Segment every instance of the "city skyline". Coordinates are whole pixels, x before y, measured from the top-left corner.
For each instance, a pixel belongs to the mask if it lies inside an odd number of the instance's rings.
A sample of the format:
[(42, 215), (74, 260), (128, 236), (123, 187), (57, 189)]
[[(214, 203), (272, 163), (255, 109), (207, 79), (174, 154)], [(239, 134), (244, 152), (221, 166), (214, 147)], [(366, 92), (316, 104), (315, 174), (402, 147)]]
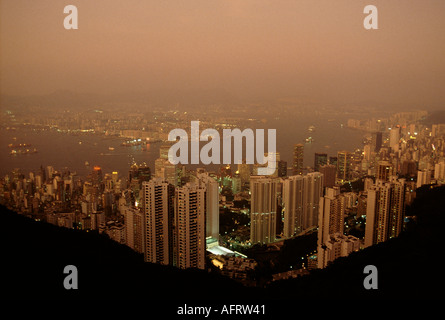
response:
[[(1, 203), (23, 215), (65, 228), (97, 232), (144, 255), (146, 262), (174, 266), (182, 269), (193, 268), (204, 270), (211, 265), (221, 274), (245, 284), (262, 282), (269, 277), (280, 279), (303, 276), (315, 269), (325, 269), (340, 258), (398, 237), (406, 228), (411, 217), (406, 216), (406, 208), (416, 199), (416, 189), (425, 185), (435, 187), (445, 184), (444, 169), (445, 165), (443, 136), (445, 132), (445, 124), (424, 125), (425, 111), (392, 114), (391, 118), (372, 121), (349, 119), (348, 125), (350, 132), (360, 132), (364, 137), (362, 147), (354, 151), (338, 150), (335, 157), (315, 151), (315, 161), (300, 174), (275, 172), (272, 176), (258, 176), (255, 169), (259, 166), (241, 163), (236, 166), (221, 165), (219, 170), (186, 168), (182, 165), (173, 165), (171, 170), (165, 171), (165, 166), (170, 167), (166, 154), (170, 143), (161, 142), (153, 171), (145, 164), (128, 166), (127, 172), (104, 172), (99, 165), (91, 166), (88, 177), (78, 176), (67, 168), (62, 170), (49, 165), (25, 174), (18, 170), (1, 178)], [(294, 261), (264, 278), (252, 278), (253, 273), (263, 262), (257, 260), (255, 251), (301, 239), (315, 235), (315, 252), (310, 245), (299, 262)], [(245, 219), (243, 223), (228, 223), (226, 216), (238, 214), (237, 220)], [(384, 122), (380, 138), (372, 131)]]
[[(0, 221), (4, 221), (2, 273), (8, 275), (4, 292), (32, 297), (69, 296), (153, 297), (157, 300), (208, 298), (321, 298), (338, 299), (347, 295), (355, 299), (435, 296), (441, 279), (442, 263), (431, 258), (441, 249), (445, 184), (445, 82), (445, 2), (430, 0), (375, 0), (371, 2), (343, 0), (223, 0), (205, 1), (73, 0), (66, 4), (49, 0), (5, 0), (0, 2)], [(176, 307), (177, 314), (214, 315), (218, 306), (186, 306)], [(268, 304), (254, 306), (240, 305), (218, 308), (230, 312), (268, 313)], [(279, 303), (281, 308), (295, 308), (295, 304)]]

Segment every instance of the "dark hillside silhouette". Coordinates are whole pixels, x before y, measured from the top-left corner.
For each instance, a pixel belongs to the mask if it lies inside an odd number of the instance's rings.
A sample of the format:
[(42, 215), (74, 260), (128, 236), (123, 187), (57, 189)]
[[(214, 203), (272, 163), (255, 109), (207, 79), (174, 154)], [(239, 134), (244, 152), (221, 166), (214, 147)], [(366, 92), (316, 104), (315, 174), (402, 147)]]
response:
[[(440, 255), (443, 251), (443, 231), (445, 216), (445, 186), (432, 188), (425, 186), (417, 190), (417, 198), (406, 213), (416, 217), (417, 222), (413, 224), (397, 238), (352, 254), (348, 257), (339, 259), (326, 269), (313, 271), (310, 275), (295, 279), (275, 282), (265, 288), (247, 288), (225, 277), (196, 270), (185, 270), (145, 263), (141, 255), (101, 235), (57, 227), (43, 222), (37, 222), (1, 207), (1, 272), (2, 276), (1, 295), (6, 298), (35, 299), (74, 299), (78, 298), (105, 299), (178, 299), (182, 301), (201, 299), (218, 299), (227, 300), (239, 298), (248, 299), (317, 299), (321, 298), (348, 299), (376, 298), (407, 299), (441, 298), (444, 278)], [(79, 272), (79, 290), (66, 290), (63, 286), (65, 265), (75, 265)], [(375, 265), (378, 269), (378, 290), (365, 290), (363, 286), (364, 275), (363, 270), (366, 265)]]

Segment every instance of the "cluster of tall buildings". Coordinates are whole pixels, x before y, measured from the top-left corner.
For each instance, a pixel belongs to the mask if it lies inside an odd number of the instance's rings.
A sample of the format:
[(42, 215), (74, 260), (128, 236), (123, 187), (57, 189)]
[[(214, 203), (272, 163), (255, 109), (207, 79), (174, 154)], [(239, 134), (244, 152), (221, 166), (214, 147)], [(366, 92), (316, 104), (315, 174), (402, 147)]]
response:
[[(236, 167), (222, 166), (217, 174), (201, 169), (189, 171), (182, 165), (173, 165), (168, 160), (169, 144), (160, 147), (160, 157), (155, 161), (153, 173), (147, 165), (131, 165), (126, 183), (115, 172), (103, 174), (101, 167), (94, 166), (84, 181), (68, 171), (57, 171), (50, 165), (26, 176), (18, 170), (2, 179), (0, 186), (0, 201), (16, 211), (60, 226), (98, 231), (144, 255), (145, 261), (184, 268), (205, 268), (208, 243), (220, 243), (220, 207), (232, 208), (234, 200), (248, 201), (249, 207), (241, 212), (250, 216), (250, 239), (245, 245), (268, 244), (312, 232), (317, 232), (317, 266), (322, 269), (339, 257), (398, 236), (403, 229), (406, 207), (415, 198), (415, 189), (426, 184), (445, 184), (445, 125), (427, 126), (412, 120), (416, 115), (405, 113), (380, 122), (372, 122), (363, 148), (352, 151), (341, 150), (332, 155), (320, 152), (315, 153), (313, 166), (304, 167), (305, 144), (295, 144), (290, 166), (276, 153), (276, 171), (270, 176), (257, 175), (261, 166), (239, 163)], [(365, 222), (362, 235), (352, 232), (360, 221)], [(353, 190), (346, 187), (354, 183), (360, 185)], [(361, 123), (351, 122), (351, 126)]]
[[(45, 220), (48, 214), (57, 213), (77, 213), (75, 221), (76, 227), (86, 229), (96, 225), (98, 221), (102, 221), (105, 216), (111, 217), (116, 210), (116, 195), (125, 191), (125, 184), (118, 176), (118, 172), (103, 174), (100, 166), (94, 166), (90, 174), (82, 181), (73, 173), (68, 170), (58, 171), (53, 166), (42, 167), (35, 172), (31, 172), (26, 176), (17, 169), (11, 175), (7, 175), (2, 179), (0, 197), (3, 204), (20, 213), (31, 216), (37, 220)], [(102, 217), (91, 216), (100, 213)]]
[(250, 215), (251, 219), (250, 230), (251, 237), (250, 238), (252, 244), (267, 244), (276, 241), (277, 235), (282, 235), (286, 238), (290, 238), (304, 231), (317, 226), (319, 199), (323, 192), (323, 174), (317, 172), (314, 172), (303, 175), (296, 175), (287, 177), (261, 176), (252, 175), (250, 178)]
[(406, 189), (405, 179), (399, 179), (395, 176), (391, 176), (388, 180), (378, 180), (367, 191), (366, 229), (365, 238), (365, 247), (389, 240), (390, 238), (397, 237), (402, 230), (406, 203), (405, 199)]
[(357, 250), (357, 242), (360, 248), (367, 247), (386, 241), (397, 236), (402, 232), (406, 215), (406, 206), (414, 200), (417, 188), (426, 185), (440, 185), (445, 183), (444, 176), (445, 142), (445, 125), (437, 124), (430, 126), (424, 124), (420, 121), (426, 116), (424, 112), (407, 112), (397, 114), (388, 119), (376, 120), (373, 126), (365, 128), (370, 122), (349, 121), (348, 126), (367, 130), (369, 138), (365, 144), (361, 153), (337, 153), (336, 183), (343, 181), (353, 180), (358, 173), (364, 183), (361, 191), (356, 192), (355, 207), (356, 216), (365, 218), (365, 231), (362, 240), (350, 235), (346, 238), (346, 213), (350, 205), (345, 193), (340, 192), (339, 188), (335, 186), (325, 189), (325, 195), (320, 201), (320, 212), (318, 230), (318, 267), (322, 268), (326, 266), (337, 257), (347, 255), (351, 252)]
[(293, 151), (292, 174), (295, 175), (301, 175), (305, 173), (314, 171), (322, 173), (325, 176), (324, 187), (331, 187), (337, 184), (349, 181), (359, 177), (358, 167), (362, 159), (362, 150), (357, 150), (354, 152), (343, 150), (338, 151), (335, 156), (330, 156), (326, 153), (315, 152), (314, 157), (314, 163), (312, 167), (304, 167), (304, 144), (294, 144)]
[(219, 206), (218, 185), (216, 181), (205, 172), (198, 173), (194, 182), (189, 182), (181, 186), (176, 186), (158, 176), (142, 183), (141, 202), (138, 207), (125, 204), (121, 209), (127, 222), (127, 238), (131, 239), (128, 245), (134, 249), (144, 254), (145, 261), (159, 264), (176, 266), (180, 268), (205, 268), (206, 241), (210, 239), (218, 240), (219, 234)]

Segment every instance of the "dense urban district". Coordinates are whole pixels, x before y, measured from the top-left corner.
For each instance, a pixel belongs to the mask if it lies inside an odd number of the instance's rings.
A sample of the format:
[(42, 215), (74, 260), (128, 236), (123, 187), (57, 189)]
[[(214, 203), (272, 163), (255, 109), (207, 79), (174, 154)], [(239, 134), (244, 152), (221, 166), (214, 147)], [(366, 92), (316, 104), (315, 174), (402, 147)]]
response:
[[(19, 130), (29, 128), (74, 134), (99, 134), (122, 139), (122, 146), (159, 144), (159, 154), (152, 167), (144, 163), (132, 163), (126, 172), (104, 172), (100, 164), (85, 163), (89, 171), (88, 176), (80, 176), (73, 170), (40, 163), (31, 173), (18, 168), (0, 178), (0, 204), (26, 217), (58, 226), (102, 235), (130, 248), (144, 257), (146, 262), (186, 269), (196, 268), (230, 277), (248, 286), (265, 286), (277, 280), (300, 277), (326, 267), (339, 258), (397, 237), (413, 219), (406, 210), (416, 198), (416, 189), (426, 185), (432, 188), (445, 184), (445, 125), (425, 111), (402, 112), (379, 118), (348, 119), (344, 126), (352, 135), (363, 135), (363, 145), (353, 150), (338, 150), (334, 153), (315, 152), (313, 165), (305, 165), (305, 150), (312, 140), (294, 141), (291, 161), (282, 160), (278, 149), (276, 155), (276, 171), (270, 176), (258, 176), (258, 164), (244, 163), (221, 165), (214, 169), (203, 165), (195, 168), (169, 162), (168, 152), (172, 144), (166, 137), (172, 128), (186, 128), (193, 115), (182, 112), (154, 113), (148, 122), (137, 114), (106, 118), (101, 110), (93, 110), (94, 117), (84, 118), (67, 111), (57, 117), (21, 115), (8, 110), (2, 114), (2, 130)], [(208, 116), (201, 116), (203, 127), (219, 129), (241, 127), (237, 117), (223, 117), (213, 120)], [(33, 146), (10, 144), (11, 156), (32, 156)], [(308, 135), (319, 128), (308, 127)]]

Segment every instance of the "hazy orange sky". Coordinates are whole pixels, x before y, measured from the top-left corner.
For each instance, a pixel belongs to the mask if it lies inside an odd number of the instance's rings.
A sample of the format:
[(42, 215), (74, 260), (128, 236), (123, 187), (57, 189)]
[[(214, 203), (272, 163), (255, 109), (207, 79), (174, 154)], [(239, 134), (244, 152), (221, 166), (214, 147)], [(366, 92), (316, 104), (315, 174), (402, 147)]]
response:
[[(131, 0), (34, 0), (1, 0), (1, 93), (11, 95), (51, 93), (56, 90), (101, 93), (128, 92), (192, 90), (218, 90), (230, 92), (240, 97), (254, 99), (294, 96), (305, 96), (340, 102), (371, 100), (384, 104), (401, 103), (423, 106), (445, 107), (445, 0), (275, 0), (271, 1), (253, 0), (159, 0), (153, 1)], [(369, 4), (376, 5), (379, 15), (379, 30), (365, 30), (363, 26), (364, 7)], [(77, 6), (79, 15), (79, 30), (64, 30), (64, 6), (70, 4)]]

